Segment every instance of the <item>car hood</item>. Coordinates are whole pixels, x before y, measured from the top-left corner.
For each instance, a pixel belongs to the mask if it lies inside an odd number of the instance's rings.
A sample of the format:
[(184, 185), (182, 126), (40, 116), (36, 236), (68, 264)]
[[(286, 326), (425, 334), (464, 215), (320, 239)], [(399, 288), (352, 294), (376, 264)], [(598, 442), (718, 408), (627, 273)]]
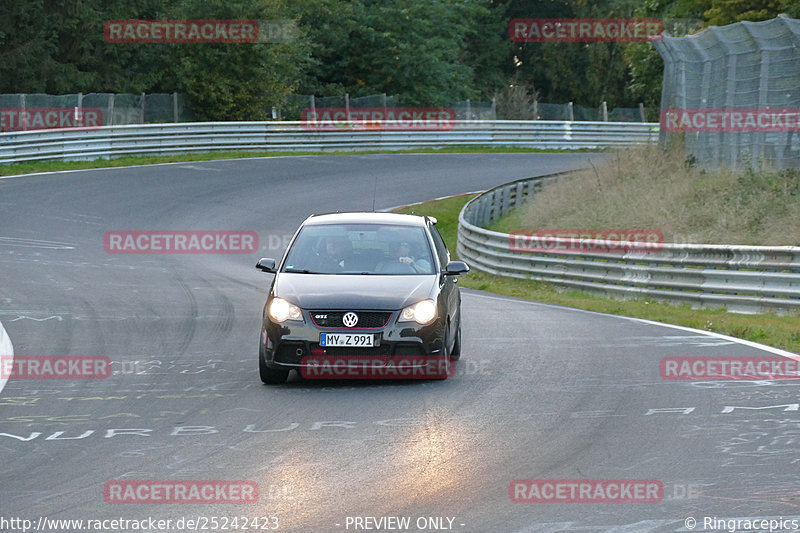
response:
[(426, 298), (435, 296), (438, 275), (325, 275), (294, 273), (279, 273), (272, 291), (274, 295), (288, 300), (304, 309), (355, 309), (398, 310)]

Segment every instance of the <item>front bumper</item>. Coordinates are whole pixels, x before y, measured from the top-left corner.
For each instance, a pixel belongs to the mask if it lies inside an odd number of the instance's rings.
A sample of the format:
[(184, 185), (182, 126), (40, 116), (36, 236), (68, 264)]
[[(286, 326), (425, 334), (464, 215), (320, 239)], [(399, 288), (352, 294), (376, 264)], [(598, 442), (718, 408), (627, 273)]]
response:
[[(330, 360), (353, 361), (355, 365), (363, 365), (365, 360), (375, 361), (382, 360), (395, 365), (409, 365), (413, 367), (420, 365), (428, 358), (438, 359), (444, 352), (443, 348), (444, 328), (443, 322), (440, 317), (430, 324), (424, 326), (414, 322), (398, 322), (399, 311), (393, 311), (385, 326), (378, 328), (323, 328), (315, 324), (308, 311), (303, 310), (304, 322), (296, 321), (289, 321), (279, 324), (272, 322), (269, 318), (265, 318), (261, 334), (262, 357), (267, 366), (274, 369), (295, 369), (302, 372), (306, 368), (312, 368), (321, 361)], [(372, 347), (324, 347), (320, 345), (320, 333), (352, 333), (377, 334), (378, 344)]]

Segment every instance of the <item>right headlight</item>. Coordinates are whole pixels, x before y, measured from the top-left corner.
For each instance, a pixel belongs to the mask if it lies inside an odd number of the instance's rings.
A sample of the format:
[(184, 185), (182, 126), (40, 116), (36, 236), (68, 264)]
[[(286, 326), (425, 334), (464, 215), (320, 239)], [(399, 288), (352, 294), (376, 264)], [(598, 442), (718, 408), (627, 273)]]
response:
[(299, 321), (303, 320), (301, 309), (295, 305), (284, 299), (276, 297), (272, 299), (268, 307), (268, 315), (274, 322), (281, 323), (287, 320), (294, 320)]

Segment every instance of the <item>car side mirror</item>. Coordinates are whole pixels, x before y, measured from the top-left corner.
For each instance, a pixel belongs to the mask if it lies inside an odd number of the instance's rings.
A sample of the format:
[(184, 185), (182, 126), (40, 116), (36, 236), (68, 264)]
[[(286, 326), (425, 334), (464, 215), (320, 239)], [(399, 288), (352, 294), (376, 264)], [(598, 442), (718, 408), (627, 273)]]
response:
[(451, 261), (448, 262), (444, 271), (443, 272), (444, 275), (459, 275), (468, 273), (470, 269), (466, 263), (462, 261)]
[(271, 258), (262, 258), (256, 263), (256, 268), (265, 272), (270, 273), (276, 273), (276, 263), (275, 259)]

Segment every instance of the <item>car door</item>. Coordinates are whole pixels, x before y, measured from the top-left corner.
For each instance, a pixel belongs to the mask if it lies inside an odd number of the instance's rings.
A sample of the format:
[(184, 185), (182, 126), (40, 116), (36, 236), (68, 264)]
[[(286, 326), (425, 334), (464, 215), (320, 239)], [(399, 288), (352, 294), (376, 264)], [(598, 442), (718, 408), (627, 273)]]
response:
[[(458, 289), (456, 276), (447, 276), (440, 274), (439, 279), (440, 297), (445, 304), (446, 311), (449, 316), (452, 326), (450, 330), (450, 337), (446, 341), (448, 346), (451, 346), (454, 340), (460, 318), (458, 311), (460, 307), (460, 292)], [(439, 232), (435, 225), (429, 222), (429, 229), (440, 265), (441, 271), (445, 271), (446, 266), (450, 260), (450, 254)]]

